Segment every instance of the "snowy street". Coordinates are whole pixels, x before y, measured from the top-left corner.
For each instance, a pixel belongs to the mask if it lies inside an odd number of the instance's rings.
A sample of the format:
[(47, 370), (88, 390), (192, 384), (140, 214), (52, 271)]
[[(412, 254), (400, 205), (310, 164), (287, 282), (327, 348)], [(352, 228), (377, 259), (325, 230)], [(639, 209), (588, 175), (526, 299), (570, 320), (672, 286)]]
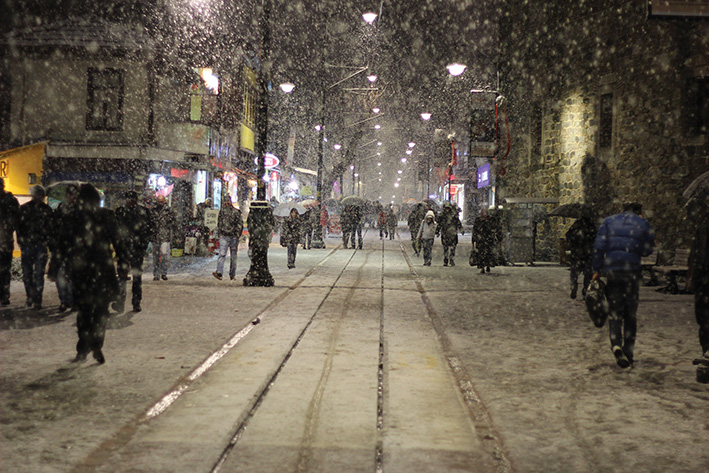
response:
[(440, 240), (435, 240), (432, 266), (426, 268), (411, 249), (410, 235), (400, 227), (399, 239), (382, 241), (373, 231), (366, 232), (363, 250), (342, 249), (339, 238), (326, 238), (327, 249), (298, 250), (295, 269), (286, 269), (286, 249), (271, 243), (268, 262), (276, 287), (244, 287), (241, 280), (249, 267), (246, 244), (240, 244), (236, 281), (214, 279), (216, 258), (175, 257), (167, 281), (152, 281), (152, 268), (145, 269), (142, 312), (112, 315), (103, 350), (107, 363), (71, 363), (76, 342), (75, 313), (59, 314), (55, 284), (46, 282), (43, 311), (25, 309), (23, 284), (13, 280), (11, 305), (0, 310), (2, 459), (0, 469), (9, 472), (477, 472), (585, 472), (619, 471), (693, 473), (708, 470), (709, 386), (697, 383), (692, 359), (700, 355), (692, 296), (660, 293), (656, 287), (641, 287), (635, 366), (625, 371), (617, 366), (610, 350), (607, 327), (594, 328), (581, 301), (568, 298), (568, 269), (557, 264), (495, 267), (486, 275), (469, 266), (470, 235), (460, 236), (455, 267), (443, 267)]

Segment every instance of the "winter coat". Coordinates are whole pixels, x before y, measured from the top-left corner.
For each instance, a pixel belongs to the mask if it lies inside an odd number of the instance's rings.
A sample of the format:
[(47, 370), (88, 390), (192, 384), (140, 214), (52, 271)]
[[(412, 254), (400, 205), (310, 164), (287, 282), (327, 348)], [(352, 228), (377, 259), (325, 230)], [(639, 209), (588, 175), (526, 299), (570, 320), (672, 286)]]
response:
[(230, 204), (226, 202), (219, 211), (217, 229), (219, 236), (232, 237), (240, 237), (243, 231), (243, 221), (241, 211)]
[(572, 261), (589, 261), (592, 255), (594, 242), (596, 237), (597, 230), (596, 226), (591, 218), (579, 218), (569, 229), (565, 234), (565, 238), (569, 246)]
[(612, 273), (617, 272), (637, 272), (641, 270), (641, 258), (650, 255), (653, 250), (655, 234), (649, 222), (643, 218), (631, 212), (625, 212), (606, 218), (602, 223), (595, 238), (592, 262), (592, 268), (594, 272)]
[(32, 246), (47, 246), (49, 243), (52, 217), (53, 213), (51, 208), (45, 203), (32, 200), (19, 207), (19, 217), (17, 229), (17, 237), (20, 248)]
[(281, 236), (281, 245), (286, 246), (292, 244), (296, 245), (299, 243), (301, 234), (300, 216), (292, 217), (289, 215), (283, 222)]
[(458, 215), (452, 208), (445, 208), (438, 217), (438, 230), (441, 236), (441, 241), (444, 246), (453, 246), (458, 244), (458, 232), (462, 230), (462, 224)]
[(14, 246), (13, 237), (13, 233), (17, 227), (20, 207), (18, 201), (10, 192), (2, 191), (0, 194), (0, 251), (12, 251)]
[(379, 212), (377, 220), (377, 223), (379, 227), (386, 227), (387, 223), (387, 213), (383, 210)]
[(494, 248), (497, 241), (497, 234), (494, 223), (491, 218), (484, 216), (479, 217), (475, 220), (472, 232), (472, 240), (476, 254), (476, 258), (479, 268), (494, 266), (495, 261), (494, 254)]
[(428, 220), (424, 219), (421, 224), (419, 230), (417, 234), (417, 238), (424, 240), (430, 239), (434, 239), (436, 234), (437, 226), (435, 219), (433, 219), (429, 222)]
[(175, 212), (166, 204), (158, 204), (151, 209), (151, 221), (153, 226), (152, 237), (152, 242), (155, 243), (171, 242), (172, 236), (172, 232), (177, 229), (177, 218)]
[(118, 282), (113, 257), (113, 251), (120, 252), (117, 224), (114, 213), (110, 210), (103, 208), (98, 207), (90, 209), (75, 208), (64, 219), (65, 230), (67, 237), (63, 252), (66, 256), (66, 262), (72, 284), (73, 296), (75, 301), (80, 304), (93, 304), (106, 305), (116, 298), (118, 294)]
[(117, 225), (118, 237), (122, 244), (125, 248), (129, 257), (134, 258), (144, 254), (150, 241), (152, 225), (150, 211), (145, 207), (140, 205), (131, 206), (123, 206), (116, 209), (115, 214)]
[(396, 228), (398, 224), (398, 218), (394, 212), (392, 211), (391, 210), (387, 216), (387, 223), (388, 227), (392, 230)]
[(420, 227), (420, 225), (423, 220), (425, 216), (425, 212), (423, 211), (423, 207), (419, 204), (409, 215), (407, 220), (407, 224), (412, 235), (416, 233)]

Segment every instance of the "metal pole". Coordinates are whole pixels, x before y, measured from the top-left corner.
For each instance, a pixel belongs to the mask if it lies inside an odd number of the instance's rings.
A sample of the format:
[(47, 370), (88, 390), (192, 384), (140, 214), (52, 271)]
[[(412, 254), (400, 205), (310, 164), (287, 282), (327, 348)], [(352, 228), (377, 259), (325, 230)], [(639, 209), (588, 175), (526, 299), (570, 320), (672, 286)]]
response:
[(260, 87), (259, 100), (259, 111), (257, 119), (258, 139), (256, 146), (256, 153), (259, 158), (257, 170), (257, 199), (251, 202), (247, 223), (249, 230), (249, 246), (251, 257), (251, 265), (243, 281), (244, 286), (274, 286), (274, 280), (268, 269), (268, 250), (274, 222), (272, 209), (266, 198), (266, 189), (263, 177), (265, 173), (265, 156), (267, 149), (268, 125), (268, 90), (270, 82), (270, 26), (271, 0), (262, 0), (261, 34), (261, 68), (259, 76)]
[(318, 149), (318, 153), (316, 195), (316, 199), (318, 203), (316, 208), (318, 213), (313, 239), (310, 245), (314, 248), (326, 248), (322, 237), (322, 228), (320, 222), (320, 217), (323, 205), (322, 198), (323, 176), (323, 150), (325, 123), (325, 97), (326, 91), (324, 86), (322, 92), (321, 114)]

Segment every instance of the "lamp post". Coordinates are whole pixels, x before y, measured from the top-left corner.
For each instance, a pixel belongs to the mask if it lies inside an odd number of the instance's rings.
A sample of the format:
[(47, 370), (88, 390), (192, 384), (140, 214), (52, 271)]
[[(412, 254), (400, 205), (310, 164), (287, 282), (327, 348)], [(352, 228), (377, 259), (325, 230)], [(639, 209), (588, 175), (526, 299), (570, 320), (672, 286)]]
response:
[(321, 118), (319, 126), (319, 132), (318, 155), (316, 185), (316, 196), (318, 217), (311, 245), (315, 249), (325, 248), (325, 244), (322, 237), (322, 228), (320, 224), (320, 215), (322, 215), (322, 208), (323, 204), (322, 199), (323, 169), (323, 152), (325, 111), (325, 97), (326, 91), (324, 87), (322, 93), (321, 114)]
[(262, 4), (261, 33), (261, 69), (259, 77), (260, 92), (259, 97), (259, 109), (257, 125), (258, 133), (258, 140), (256, 146), (256, 153), (258, 157), (257, 178), (257, 199), (251, 202), (247, 223), (249, 230), (249, 246), (251, 257), (251, 263), (250, 268), (243, 280), (243, 286), (262, 286), (269, 287), (274, 285), (274, 280), (268, 269), (268, 248), (274, 222), (272, 209), (266, 198), (266, 189), (263, 177), (265, 173), (265, 156), (267, 148), (268, 126), (268, 95), (270, 79), (270, 26), (271, 0), (263, 0)]

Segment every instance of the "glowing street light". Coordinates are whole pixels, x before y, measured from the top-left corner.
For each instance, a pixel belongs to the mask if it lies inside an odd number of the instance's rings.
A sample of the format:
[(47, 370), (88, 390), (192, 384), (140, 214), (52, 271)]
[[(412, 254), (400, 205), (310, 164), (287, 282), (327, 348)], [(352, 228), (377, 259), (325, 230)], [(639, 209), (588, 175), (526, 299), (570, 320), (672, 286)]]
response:
[(457, 63), (452, 63), (447, 66), (446, 66), (448, 70), (450, 75), (457, 76), (461, 75), (465, 70), (467, 66), (463, 64)]
[(377, 130), (379, 130), (381, 127), (381, 125), (377, 124), (373, 127)]
[(333, 148), (336, 150), (340, 150), (342, 146), (343, 145), (338, 144), (334, 144)]
[(370, 82), (371, 83), (372, 83), (376, 82), (377, 78), (377, 76), (373, 74), (372, 75), (368, 75), (367, 78)]
[(404, 172), (402, 170), (398, 170), (397, 172), (398, 174), (402, 174)]
[(377, 146), (382, 146), (382, 142), (377, 142)]
[(363, 19), (366, 23), (371, 24), (375, 21), (378, 15), (376, 13), (372, 12), (367, 12), (362, 15)]
[(407, 149), (406, 152), (407, 155), (410, 155), (414, 152), (410, 149)]
[(320, 131), (322, 127), (320, 126), (322, 125), (316, 125), (315, 128), (316, 131)]
[(378, 114), (380, 112), (380, 108), (376, 107), (372, 109), (372, 112), (376, 114)]
[(294, 84), (287, 82), (285, 83), (280, 84), (280, 87), (283, 92), (287, 94), (290, 93), (294, 90), (295, 86)]
[(430, 120), (431, 116), (431, 113), (421, 113), (421, 118), (425, 121), (426, 121)]
[(414, 147), (416, 143), (414, 142), (409, 142), (408, 145), (411, 149), (412, 148)]
[(407, 161), (407, 159), (408, 158), (405, 157), (401, 158), (401, 162), (404, 163), (408, 162)]

